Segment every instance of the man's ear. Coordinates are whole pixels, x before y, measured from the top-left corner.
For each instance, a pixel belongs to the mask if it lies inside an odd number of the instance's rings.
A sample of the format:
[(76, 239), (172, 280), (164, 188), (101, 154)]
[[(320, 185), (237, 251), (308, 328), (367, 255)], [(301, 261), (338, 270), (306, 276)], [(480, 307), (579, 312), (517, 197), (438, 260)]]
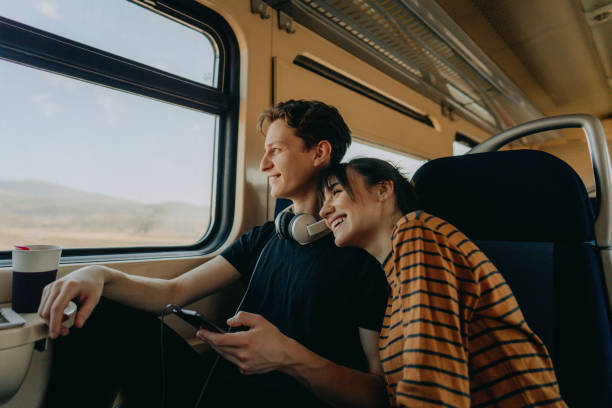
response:
[(394, 185), (393, 181), (389, 180), (383, 180), (379, 182), (378, 182), (376, 186), (377, 190), (377, 196), (379, 200), (381, 202), (386, 200), (393, 196), (394, 189)]
[(331, 158), (332, 147), (329, 141), (323, 140), (317, 143), (313, 148), (315, 154), (314, 159), (314, 164), (316, 167), (329, 165)]

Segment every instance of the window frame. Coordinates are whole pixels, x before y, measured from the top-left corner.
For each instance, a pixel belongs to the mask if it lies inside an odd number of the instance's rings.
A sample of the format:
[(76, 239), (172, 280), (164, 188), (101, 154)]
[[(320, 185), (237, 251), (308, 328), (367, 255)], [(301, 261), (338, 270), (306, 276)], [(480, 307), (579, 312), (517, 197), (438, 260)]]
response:
[(472, 138), (466, 135), (459, 132), (456, 132), (455, 136), (454, 141), (455, 142), (463, 144), (471, 149), (477, 145), (478, 145), (478, 142)]
[[(34, 68), (68, 76), (96, 84), (213, 114), (218, 115), (218, 133), (215, 142), (216, 151), (214, 159), (211, 211), (211, 220), (203, 237), (193, 245), (84, 248), (63, 249), (62, 263), (81, 263), (197, 256), (211, 252), (220, 247), (228, 237), (232, 226), (235, 201), (239, 92), (239, 52), (237, 40), (229, 24), (217, 13), (194, 0), (181, 0), (139, 1), (129, 0), (137, 5), (147, 8), (202, 31), (211, 41), (218, 51), (217, 87), (207, 86), (119, 56), (26, 25), (0, 16), (0, 59)], [(0, 251), (0, 267), (10, 266), (11, 251)]]

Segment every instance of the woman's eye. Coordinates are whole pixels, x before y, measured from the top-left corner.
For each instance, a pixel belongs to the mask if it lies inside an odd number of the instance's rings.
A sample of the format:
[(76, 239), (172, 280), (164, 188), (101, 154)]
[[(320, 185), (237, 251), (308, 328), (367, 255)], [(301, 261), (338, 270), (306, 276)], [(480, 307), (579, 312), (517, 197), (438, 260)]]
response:
[(340, 189), (335, 189), (333, 190), (332, 191), (332, 196), (334, 196), (343, 191)]

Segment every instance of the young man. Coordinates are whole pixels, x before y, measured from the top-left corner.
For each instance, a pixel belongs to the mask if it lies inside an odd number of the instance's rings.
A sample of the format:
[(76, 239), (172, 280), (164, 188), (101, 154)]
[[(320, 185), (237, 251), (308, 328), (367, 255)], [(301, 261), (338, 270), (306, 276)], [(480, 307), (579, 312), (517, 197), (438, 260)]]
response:
[[(247, 330), (222, 335), (199, 329), (198, 335), (223, 357), (215, 369), (203, 399), (203, 406), (229, 405), (302, 406), (374, 406), (387, 404), (377, 346), (378, 336), (387, 298), (387, 285), (376, 261), (363, 251), (352, 248), (335, 248), (331, 233), (305, 246), (278, 236), (273, 223), (269, 222), (246, 233), (216, 258), (172, 280), (163, 280), (131, 276), (104, 266), (90, 266), (77, 270), (45, 288), (39, 314), (50, 319), (51, 337), (69, 334), (60, 324), (61, 312), (70, 299), (78, 298), (82, 305), (75, 319), (76, 332), (59, 342), (46, 404), (105, 406), (120, 386), (128, 406), (194, 406), (208, 373), (193, 351), (174, 333), (168, 330), (160, 350), (160, 324), (151, 312), (158, 313), (169, 303), (184, 305), (215, 292), (241, 278), (246, 282), (252, 277), (241, 311), (227, 322), (232, 327), (244, 326)], [(272, 196), (292, 199), (294, 212), (316, 215), (319, 208), (317, 193), (319, 174), (332, 163), (339, 162), (351, 142), (349, 130), (336, 109), (318, 101), (291, 101), (276, 105), (262, 114), (259, 124), (269, 123), (265, 141), (265, 152), (260, 168), (269, 178)], [(66, 378), (83, 371), (95, 377)]]

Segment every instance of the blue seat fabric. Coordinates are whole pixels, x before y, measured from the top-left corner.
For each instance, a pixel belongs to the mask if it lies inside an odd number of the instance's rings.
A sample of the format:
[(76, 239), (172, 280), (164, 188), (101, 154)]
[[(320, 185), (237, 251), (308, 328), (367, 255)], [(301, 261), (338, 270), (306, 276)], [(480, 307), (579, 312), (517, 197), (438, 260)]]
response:
[(586, 191), (580, 178), (566, 163), (545, 152), (520, 150), (484, 153), (432, 160), (419, 169), (413, 178), (419, 199), (420, 208), (453, 224), (478, 244), (501, 272), (514, 292), (527, 322), (546, 345), (551, 355), (562, 395), (570, 407), (612, 407), (612, 335), (598, 250), (594, 246), (594, 217)]
[(288, 199), (282, 198), (277, 198), (275, 202), (275, 210), (274, 215), (275, 217), (284, 209), (292, 204), (292, 201)]

